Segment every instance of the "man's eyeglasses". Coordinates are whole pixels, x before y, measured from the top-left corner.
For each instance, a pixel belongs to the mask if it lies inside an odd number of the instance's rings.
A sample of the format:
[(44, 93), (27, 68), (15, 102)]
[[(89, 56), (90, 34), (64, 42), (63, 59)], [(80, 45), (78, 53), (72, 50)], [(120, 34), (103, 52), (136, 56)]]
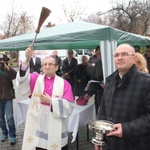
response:
[(122, 52), (120, 53), (116, 53), (114, 54), (114, 58), (118, 58), (119, 56), (124, 57), (126, 57), (130, 55), (134, 55), (134, 53), (126, 52)]

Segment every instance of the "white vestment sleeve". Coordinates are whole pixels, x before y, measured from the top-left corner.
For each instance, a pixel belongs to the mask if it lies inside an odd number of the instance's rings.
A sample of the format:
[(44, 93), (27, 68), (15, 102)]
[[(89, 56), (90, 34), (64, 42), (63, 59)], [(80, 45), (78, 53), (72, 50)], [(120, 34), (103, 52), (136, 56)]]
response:
[(70, 102), (65, 99), (59, 98), (52, 98), (52, 102), (51, 106), (52, 104), (52, 109), (54, 117), (57, 118), (68, 118), (68, 116), (72, 113), (75, 103), (74, 102)]
[(29, 96), (31, 94), (30, 89), (30, 78), (29, 67), (26, 72), (25, 76), (21, 77), (20, 76), (20, 71), (19, 73), (20, 69), (17, 73), (16, 80), (16, 87), (18, 88), (18, 92), (19, 91), (21, 95), (25, 96)]

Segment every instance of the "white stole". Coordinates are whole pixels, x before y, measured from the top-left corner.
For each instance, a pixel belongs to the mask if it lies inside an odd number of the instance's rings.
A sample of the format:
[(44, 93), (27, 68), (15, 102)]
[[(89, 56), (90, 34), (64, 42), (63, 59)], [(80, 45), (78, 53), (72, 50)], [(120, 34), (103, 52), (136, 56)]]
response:
[[(45, 105), (42, 105), (40, 102), (39, 95), (42, 94), (43, 94), (44, 88), (44, 75), (40, 75), (37, 80), (35, 86), (31, 99), (27, 115), (25, 130), (24, 135), (22, 150), (35, 150), (35, 147), (40, 147), (49, 150), (61, 150), (61, 139), (62, 123), (61, 118), (54, 118), (53, 112), (50, 111), (50, 107)], [(59, 96), (62, 97), (64, 88), (64, 83), (63, 79), (57, 76), (55, 76), (54, 84), (52, 94), (52, 98), (55, 94), (55, 96)]]

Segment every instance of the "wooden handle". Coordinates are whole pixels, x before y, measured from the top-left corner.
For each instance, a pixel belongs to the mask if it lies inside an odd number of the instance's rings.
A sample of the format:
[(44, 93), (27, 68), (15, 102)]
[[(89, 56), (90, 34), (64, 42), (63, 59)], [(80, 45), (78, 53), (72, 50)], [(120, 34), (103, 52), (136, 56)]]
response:
[(37, 34), (36, 32), (35, 39), (34, 37), (33, 41), (30, 46), (32, 46), (33, 47), (36, 39), (37, 37), (38, 32)]

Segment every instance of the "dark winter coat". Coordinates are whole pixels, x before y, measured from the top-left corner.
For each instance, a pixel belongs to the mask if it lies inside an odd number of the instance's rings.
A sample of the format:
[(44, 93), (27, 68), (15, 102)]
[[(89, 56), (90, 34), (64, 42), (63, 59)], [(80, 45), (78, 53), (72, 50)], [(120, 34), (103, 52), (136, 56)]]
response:
[(34, 65), (33, 58), (30, 59), (30, 73), (31, 73), (35, 72), (40, 73), (41, 67), (41, 59), (39, 57), (35, 57), (35, 63)]
[(129, 71), (123, 76), (122, 81), (120, 84), (117, 83), (119, 78), (118, 71), (115, 72), (106, 79), (106, 82), (104, 90), (102, 103), (99, 115), (99, 119), (104, 119), (112, 122), (116, 124), (116, 123), (120, 123), (122, 124), (123, 136), (122, 138), (116, 137), (108, 137), (106, 147), (102, 150), (150, 150), (150, 78), (149, 74), (144, 74), (140, 72), (136, 69), (135, 65), (133, 65)]
[[(6, 79), (0, 74), (0, 100), (11, 100), (15, 98), (15, 94), (12, 88)], [(3, 71), (5, 73), (10, 80), (13, 87), (13, 85), (12, 80), (16, 78), (16, 75), (17, 73), (14, 69), (10, 68), (10, 71), (4, 70), (0, 70)]]
[(57, 62), (58, 66), (58, 70), (56, 72), (57, 75), (59, 76), (63, 75), (61, 73), (61, 68), (60, 70), (61, 64), (62, 62), (60, 61), (62, 61), (61, 58), (62, 57), (56, 56), (55, 57), (55, 58)]
[(102, 81), (103, 81), (103, 73), (102, 66), (102, 62), (103, 61), (99, 60), (95, 63), (95, 65), (93, 73), (93, 80)]
[[(85, 88), (88, 82), (91, 78), (91, 72), (90, 74), (91, 70), (91, 66), (87, 64), (88, 65), (84, 66), (81, 64), (79, 64), (76, 68), (74, 75), (74, 79), (75, 83), (74, 92), (75, 96), (84, 96), (85, 94)], [(78, 82), (79, 79), (81, 82)]]
[(64, 59), (63, 62), (62, 66), (63, 74), (68, 73), (70, 77), (70, 79), (66, 78), (65, 78), (71, 85), (73, 89), (74, 83), (74, 73), (75, 69), (78, 64), (77, 59), (73, 57), (69, 65), (68, 62), (68, 57)]

